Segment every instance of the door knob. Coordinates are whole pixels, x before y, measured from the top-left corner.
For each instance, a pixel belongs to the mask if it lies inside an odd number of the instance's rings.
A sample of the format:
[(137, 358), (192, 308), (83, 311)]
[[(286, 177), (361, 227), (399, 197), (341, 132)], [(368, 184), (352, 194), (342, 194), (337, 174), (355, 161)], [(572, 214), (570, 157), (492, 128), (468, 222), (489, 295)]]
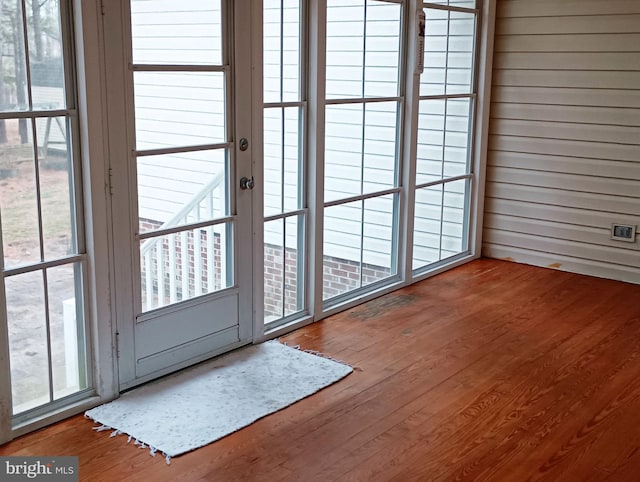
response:
[(251, 178), (243, 177), (240, 180), (240, 188), (243, 190), (249, 189), (251, 190), (253, 189), (255, 184), (253, 176)]

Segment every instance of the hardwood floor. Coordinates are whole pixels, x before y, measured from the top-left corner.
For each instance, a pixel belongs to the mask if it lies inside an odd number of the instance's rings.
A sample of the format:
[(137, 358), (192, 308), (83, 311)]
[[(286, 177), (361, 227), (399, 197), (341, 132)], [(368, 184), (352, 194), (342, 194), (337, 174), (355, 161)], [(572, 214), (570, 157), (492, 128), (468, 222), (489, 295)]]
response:
[(126, 444), (126, 438), (92, 431), (93, 423), (79, 415), (0, 447), (0, 455), (79, 455), (81, 481), (234, 480), (345, 480), (349, 481), (408, 480), (472, 480), (635, 481), (640, 479), (640, 286), (494, 260), (479, 260), (383, 297), (283, 337), (283, 341), (327, 354), (357, 367), (353, 374), (323, 391), (204, 448), (176, 458), (167, 466), (162, 457), (151, 458), (148, 452)]

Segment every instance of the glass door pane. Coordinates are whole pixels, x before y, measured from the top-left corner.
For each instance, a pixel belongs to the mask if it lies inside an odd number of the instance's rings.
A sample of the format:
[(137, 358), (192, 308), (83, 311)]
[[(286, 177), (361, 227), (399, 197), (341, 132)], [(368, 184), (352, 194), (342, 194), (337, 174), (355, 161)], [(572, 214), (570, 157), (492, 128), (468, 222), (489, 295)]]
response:
[[(230, 75), (226, 60), (222, 5), (219, 0), (206, 2), (191, 0), (177, 4), (161, 1), (131, 0), (132, 45), (138, 216), (139, 232), (141, 304), (142, 312), (184, 301), (227, 288), (234, 284), (233, 246), (234, 230), (230, 192), (231, 159), (228, 102)], [(194, 31), (201, 33), (194, 38)]]

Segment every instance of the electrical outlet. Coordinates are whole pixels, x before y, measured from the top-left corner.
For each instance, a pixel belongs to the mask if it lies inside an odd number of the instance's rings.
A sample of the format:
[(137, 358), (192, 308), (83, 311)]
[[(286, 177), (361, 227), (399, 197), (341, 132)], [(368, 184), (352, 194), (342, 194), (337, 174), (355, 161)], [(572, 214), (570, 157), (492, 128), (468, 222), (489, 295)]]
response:
[(616, 240), (628, 242), (635, 242), (636, 234), (636, 225), (629, 225), (613, 223), (611, 227), (611, 239)]

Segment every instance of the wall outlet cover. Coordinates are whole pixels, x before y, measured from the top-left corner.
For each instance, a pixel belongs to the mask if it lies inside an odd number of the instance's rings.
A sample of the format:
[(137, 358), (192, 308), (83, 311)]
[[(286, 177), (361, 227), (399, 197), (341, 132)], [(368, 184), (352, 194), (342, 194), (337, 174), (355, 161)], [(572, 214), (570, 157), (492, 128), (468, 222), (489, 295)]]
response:
[(616, 240), (630, 242), (635, 242), (636, 234), (636, 225), (630, 225), (613, 223), (611, 227), (611, 239)]

